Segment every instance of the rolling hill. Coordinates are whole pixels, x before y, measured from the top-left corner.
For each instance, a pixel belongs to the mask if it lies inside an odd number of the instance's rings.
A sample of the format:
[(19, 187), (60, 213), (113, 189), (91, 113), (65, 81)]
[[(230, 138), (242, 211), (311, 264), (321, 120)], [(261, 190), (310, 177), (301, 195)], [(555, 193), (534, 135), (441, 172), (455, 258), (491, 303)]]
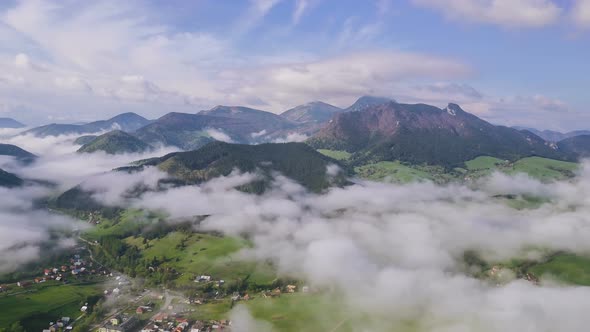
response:
[(18, 121), (11, 118), (0, 118), (0, 128), (12, 128), (10, 129), (24, 128), (25, 126), (24, 124)]
[(72, 124), (51, 124), (27, 130), (24, 134), (32, 134), (39, 137), (66, 135), (71, 135), (75, 134), (80, 135), (100, 132), (103, 131), (116, 129), (128, 132), (132, 132), (152, 122), (134, 113), (123, 113), (107, 120), (102, 120), (80, 125)]
[(151, 148), (148, 144), (129, 134), (120, 130), (115, 130), (99, 136), (88, 143), (85, 144), (77, 151), (81, 153), (90, 153), (100, 151), (106, 152), (108, 154), (136, 153), (143, 152)]
[[(307, 142), (315, 148), (347, 151), (354, 154), (351, 158), (353, 164), (361, 164), (371, 162), (398, 160), (418, 164), (442, 165), (446, 167), (459, 166), (466, 161), (481, 155), (486, 155), (504, 159), (513, 160), (529, 156), (539, 156), (557, 159), (568, 160), (572, 157), (532, 133), (501, 126), (495, 126), (463, 110), (457, 104), (449, 104), (445, 109), (423, 104), (402, 104), (391, 101), (380, 105), (377, 101), (372, 105), (358, 111), (338, 113), (329, 124)], [(356, 106), (370, 104), (366, 100)]]
[[(246, 192), (261, 193), (267, 189), (277, 172), (299, 183), (310, 191), (319, 192), (333, 186), (339, 186), (347, 183), (344, 172), (334, 175), (327, 174), (328, 166), (338, 162), (319, 153), (304, 143), (287, 143), (275, 144), (271, 143), (255, 145), (232, 144), (221, 142), (212, 142), (196, 151), (172, 153), (159, 158), (151, 158), (134, 163), (135, 165), (120, 168), (115, 171), (122, 172), (132, 172), (139, 171), (148, 166), (154, 166), (168, 173), (173, 178), (164, 180), (166, 187), (173, 185), (179, 186), (197, 184), (222, 176), (227, 176), (236, 169), (245, 172), (257, 172), (261, 175), (260, 179), (238, 188)], [(95, 200), (92, 193), (84, 190), (79, 185), (60, 195), (50, 203), (53, 208), (67, 210), (76, 213), (92, 211), (100, 211), (104, 214), (111, 214), (116, 213), (117, 207), (105, 207)]]
[(189, 184), (207, 181), (216, 177), (229, 175), (233, 170), (237, 169), (243, 172), (253, 172), (259, 170), (265, 175), (265, 180), (248, 189), (257, 192), (262, 191), (274, 172), (278, 172), (296, 181), (310, 190), (318, 192), (335, 184), (344, 184), (344, 177), (338, 176), (334, 179), (326, 174), (327, 166), (338, 162), (321, 154), (305, 144), (301, 143), (289, 143), (275, 144), (271, 143), (255, 145), (232, 144), (221, 142), (213, 142), (195, 151), (171, 153), (160, 158), (155, 158), (143, 163), (143, 166), (156, 166), (176, 178), (184, 181)]
[(590, 135), (579, 135), (581, 136), (576, 136), (565, 139), (558, 142), (557, 145), (561, 150), (577, 155), (580, 158), (586, 158), (590, 157)]
[(37, 156), (17, 146), (9, 144), (0, 144), (0, 155), (15, 157), (18, 161), (27, 164), (33, 162), (37, 157)]
[(0, 187), (9, 187), (7, 188), (17, 187), (22, 185), (24, 181), (17, 176), (13, 174), (0, 169)]

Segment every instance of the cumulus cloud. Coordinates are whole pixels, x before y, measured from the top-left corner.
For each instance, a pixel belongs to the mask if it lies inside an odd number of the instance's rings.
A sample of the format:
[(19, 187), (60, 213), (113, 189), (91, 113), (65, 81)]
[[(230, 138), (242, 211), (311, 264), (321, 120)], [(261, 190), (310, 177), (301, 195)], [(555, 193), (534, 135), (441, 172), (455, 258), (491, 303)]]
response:
[(232, 321), (232, 330), (238, 332), (269, 332), (273, 331), (271, 324), (267, 322), (257, 320), (253, 318), (246, 306), (242, 305), (237, 305), (230, 313), (229, 319)]
[(137, 153), (109, 155), (101, 151), (90, 154), (80, 154), (75, 151), (81, 146), (74, 144), (74, 140), (81, 135), (70, 135), (50, 136), (42, 138), (27, 134), (14, 136), (0, 137), (0, 142), (4, 143), (13, 144), (39, 156), (35, 162), (26, 167), (22, 167), (17, 163), (7, 161), (0, 166), (6, 170), (17, 174), (24, 178), (43, 180), (58, 184), (63, 191), (85, 180), (90, 176), (97, 175), (128, 164), (135, 161), (164, 155), (178, 150), (172, 147), (160, 147), (156, 150)]
[(307, 135), (300, 133), (290, 133), (283, 137), (277, 138), (273, 140), (273, 143), (279, 143), (298, 142), (302, 142), (309, 138)]
[(232, 138), (227, 134), (221, 130), (213, 128), (211, 128), (206, 130), (206, 133), (214, 139), (218, 141), (226, 142), (228, 143), (232, 143), (234, 142)]
[(553, 0), (523, 0), (519, 1), (503, 0), (412, 0), (416, 5), (434, 9), (441, 12), (448, 17), (455, 20), (491, 24), (510, 27), (536, 28), (555, 23), (559, 18), (563, 10)]
[(51, 242), (50, 247), (57, 249), (62, 246), (70, 246), (73, 242), (64, 240), (63, 235), (50, 239), (49, 232), (53, 230), (62, 234), (64, 230), (69, 231), (82, 228), (84, 224), (77, 222), (72, 219), (59, 215), (36, 209), (33, 204), (34, 200), (47, 196), (51, 192), (46, 188), (34, 186), (25, 188), (9, 189), (0, 187), (0, 195), (3, 199), (0, 203), (0, 274), (13, 271), (23, 265), (36, 260), (40, 257), (42, 246)]
[(577, 0), (574, 2), (574, 6), (572, 10), (572, 16), (575, 23), (579, 26), (583, 28), (590, 28), (590, 1), (586, 0)]

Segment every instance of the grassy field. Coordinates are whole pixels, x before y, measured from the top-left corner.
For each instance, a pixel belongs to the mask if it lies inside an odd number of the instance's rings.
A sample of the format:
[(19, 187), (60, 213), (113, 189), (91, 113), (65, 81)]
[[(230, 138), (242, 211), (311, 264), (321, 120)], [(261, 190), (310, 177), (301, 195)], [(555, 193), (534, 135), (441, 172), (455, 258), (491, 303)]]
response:
[(145, 243), (143, 237), (130, 237), (125, 240), (127, 243), (135, 246), (142, 250), (143, 257), (148, 259), (165, 257), (167, 266), (173, 267), (182, 274), (176, 282), (182, 284), (193, 283), (195, 275), (211, 275), (214, 279), (235, 280), (248, 278), (248, 282), (264, 284), (272, 282), (275, 278), (275, 270), (267, 264), (244, 261), (233, 258), (233, 254), (249, 245), (247, 241), (230, 237), (224, 237), (205, 234), (172, 232), (162, 238), (150, 240)]
[(351, 156), (351, 154), (345, 151), (336, 150), (320, 149), (319, 148), (318, 152), (333, 159), (338, 160), (344, 161), (348, 160)]
[[(314, 331), (327, 331), (350, 332), (360, 330), (372, 331), (377, 330), (382, 330), (406, 332), (412, 332), (416, 331), (411, 323), (390, 321), (390, 317), (381, 317), (377, 319), (372, 319), (356, 310), (351, 309), (344, 305), (345, 301), (337, 295), (293, 293), (295, 294), (284, 294), (279, 297), (265, 298), (257, 294), (251, 300), (234, 304), (246, 306), (254, 318), (271, 324), (274, 330), (283, 332)], [(192, 319), (226, 319), (232, 309), (231, 301), (224, 300), (199, 306), (195, 313), (191, 314)], [(373, 326), (377, 321), (388, 322), (386, 326)]]
[(122, 212), (121, 216), (117, 220), (101, 219), (100, 224), (92, 228), (85, 233), (85, 238), (92, 240), (96, 240), (103, 236), (110, 235), (117, 236), (121, 236), (128, 233), (146, 226), (155, 222), (164, 216), (159, 215), (140, 210), (129, 209)]
[(469, 171), (496, 169), (500, 166), (506, 163), (504, 160), (498, 158), (486, 156), (481, 156), (472, 160), (465, 162), (466, 166)]
[(99, 284), (75, 285), (51, 285), (47, 283), (42, 285), (36, 285), (26, 290), (26, 293), (15, 295), (4, 295), (0, 297), (0, 308), (2, 308), (2, 314), (0, 314), (0, 327), (7, 327), (12, 323), (20, 320), (27, 331), (38, 331), (47, 326), (50, 321), (54, 321), (58, 318), (65, 316), (75, 319), (81, 315), (80, 309), (87, 297), (101, 294), (102, 290)]
[(370, 180), (377, 181), (398, 182), (405, 183), (424, 180), (433, 180), (433, 175), (423, 170), (403, 165), (398, 161), (393, 162), (387, 161), (380, 162), (366, 165), (355, 168), (355, 172), (359, 177)]
[(565, 179), (574, 176), (576, 170), (578, 169), (579, 165), (575, 163), (561, 161), (538, 157), (531, 157), (517, 160), (507, 172), (508, 174), (521, 173), (525, 173), (534, 178), (544, 181)]
[(398, 161), (384, 161), (356, 167), (355, 172), (359, 177), (370, 180), (405, 183), (418, 181), (429, 180), (439, 183), (444, 183), (452, 181), (460, 181), (465, 178), (476, 179), (490, 175), (494, 170), (510, 174), (524, 173), (534, 178), (544, 181), (562, 180), (573, 177), (579, 165), (575, 163), (561, 161), (538, 157), (524, 158), (513, 163), (500, 159), (488, 156), (481, 156), (472, 160), (465, 162), (465, 168), (457, 168), (451, 171), (445, 170), (441, 167), (403, 164)]
[(548, 277), (553, 278), (568, 284), (573, 284), (577, 285), (590, 286), (590, 258), (571, 254), (560, 254), (551, 258), (549, 261), (534, 266), (529, 270), (538, 277)]

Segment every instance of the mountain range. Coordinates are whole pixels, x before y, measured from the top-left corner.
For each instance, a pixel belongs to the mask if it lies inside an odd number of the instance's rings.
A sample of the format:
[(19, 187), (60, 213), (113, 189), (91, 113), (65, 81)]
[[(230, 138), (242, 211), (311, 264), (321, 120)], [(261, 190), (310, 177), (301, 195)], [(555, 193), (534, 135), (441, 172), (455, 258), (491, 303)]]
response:
[(547, 130), (540, 130), (532, 128), (515, 126), (514, 128), (520, 130), (525, 130), (529, 131), (546, 140), (552, 142), (558, 142), (571, 137), (586, 135), (590, 135), (590, 130), (579, 130), (562, 133), (557, 131)]
[[(39, 136), (70, 134), (84, 135), (75, 141), (82, 146), (80, 152), (104, 151), (110, 153), (141, 152), (153, 146), (165, 145), (187, 150), (198, 149), (213, 141), (223, 141), (231, 143), (252, 144), (286, 141), (294, 134), (299, 140), (308, 136), (306, 143), (317, 149), (340, 150), (352, 154), (351, 162), (354, 166), (372, 162), (397, 160), (410, 163), (439, 165), (454, 167), (478, 156), (487, 155), (512, 161), (527, 156), (538, 156), (562, 160), (572, 160), (585, 155), (589, 147), (586, 139), (569, 140), (560, 144), (556, 139), (559, 133), (493, 125), (463, 110), (459, 105), (450, 104), (444, 109), (424, 104), (404, 104), (385, 97), (363, 96), (348, 108), (343, 109), (318, 101), (298, 106), (279, 114), (238, 106), (218, 106), (195, 114), (171, 112), (152, 122), (134, 113), (122, 114), (108, 120), (79, 125), (61, 125), (55, 124), (35, 128), (28, 131)], [(97, 137), (87, 134), (114, 129), (118, 131)], [(574, 132), (561, 135), (568, 136), (577, 135), (585, 132)]]
[(33, 128), (24, 132), (23, 134), (32, 134), (38, 137), (56, 136), (63, 135), (80, 135), (116, 129), (128, 132), (131, 132), (145, 126), (150, 123), (150, 121), (134, 113), (123, 113), (107, 120), (97, 121), (85, 124), (51, 124)]
[(10, 118), (0, 118), (0, 128), (8, 128), (12, 129), (23, 128), (26, 126), (24, 124), (14, 119)]

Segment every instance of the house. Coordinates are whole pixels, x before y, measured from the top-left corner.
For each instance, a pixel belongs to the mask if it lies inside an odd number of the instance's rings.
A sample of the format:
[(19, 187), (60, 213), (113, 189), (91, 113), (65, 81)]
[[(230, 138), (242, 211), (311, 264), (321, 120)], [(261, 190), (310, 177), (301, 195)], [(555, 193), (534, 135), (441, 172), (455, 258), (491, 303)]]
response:
[(142, 308), (141, 306), (136, 309), (136, 314), (140, 314), (140, 315), (144, 313), (144, 311), (143, 306)]
[(26, 288), (32, 285), (32, 282), (30, 281), (20, 281), (16, 283), (18, 287)]
[(199, 277), (199, 281), (204, 281), (206, 282), (211, 281), (211, 276), (207, 275), (202, 275)]
[(44, 269), (44, 275), (47, 276), (51, 274), (53, 272), (49, 269)]
[(87, 312), (88, 308), (85, 304), (84, 306), (81, 307), (80, 311), (83, 312)]
[(287, 288), (287, 292), (290, 293), (294, 293), (297, 287), (296, 285), (287, 285), (286, 288)]
[(168, 319), (168, 315), (164, 313), (161, 313), (154, 316), (153, 320), (156, 322), (160, 323)]

